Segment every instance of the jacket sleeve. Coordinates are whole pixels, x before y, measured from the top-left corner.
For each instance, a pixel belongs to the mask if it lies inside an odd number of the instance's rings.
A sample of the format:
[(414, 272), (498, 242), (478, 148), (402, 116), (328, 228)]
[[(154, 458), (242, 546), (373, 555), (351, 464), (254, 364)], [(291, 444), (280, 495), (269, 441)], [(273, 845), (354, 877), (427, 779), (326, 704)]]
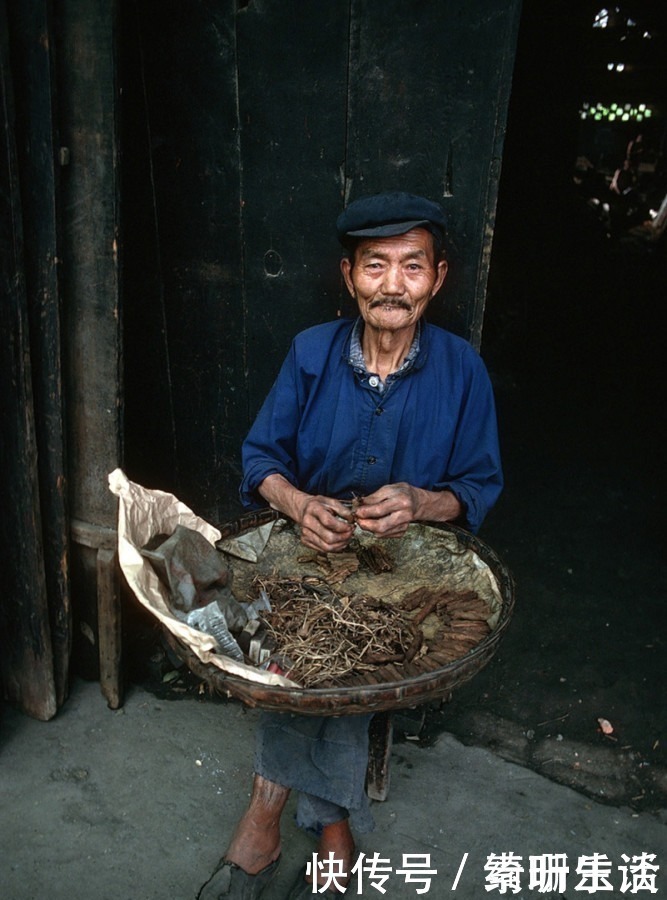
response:
[(254, 508), (267, 505), (256, 489), (269, 474), (279, 473), (296, 486), (297, 482), (297, 468), (295, 446), (303, 402), (303, 391), (299, 381), (293, 342), (290, 350), (271, 389), (256, 418), (242, 446), (242, 457), (243, 479), (240, 486), (240, 499), (245, 507)]
[(495, 405), (492, 386), (486, 369), (480, 357), (472, 348), (467, 360), (471, 363), (461, 400), (456, 437), (447, 466), (447, 478), (433, 485), (433, 490), (451, 490), (461, 502), (465, 510), (462, 525), (473, 532), (477, 532), (489, 510), (493, 507), (502, 490), (503, 482)]

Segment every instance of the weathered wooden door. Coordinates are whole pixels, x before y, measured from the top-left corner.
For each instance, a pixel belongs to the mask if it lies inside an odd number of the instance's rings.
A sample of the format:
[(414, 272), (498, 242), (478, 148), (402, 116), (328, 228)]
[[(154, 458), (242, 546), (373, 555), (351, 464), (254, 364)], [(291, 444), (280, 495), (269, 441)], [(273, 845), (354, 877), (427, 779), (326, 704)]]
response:
[(118, 615), (103, 616), (108, 636), (102, 643), (80, 613), (75, 627), (70, 582), (80, 580), (80, 598), (90, 595), (116, 612), (114, 550), (115, 503), (106, 486), (106, 474), (121, 463), (120, 332), (118, 295), (117, 160), (116, 7), (115, 0), (36, 0), (26, 5), (0, 0), (0, 403), (3, 427), (0, 436), (0, 544), (4, 576), (0, 604), (0, 677), (3, 695), (37, 718), (49, 719), (68, 695), (70, 652), (76, 635), (83, 636), (99, 660), (103, 687), (111, 705), (119, 704)]
[(450, 272), (447, 287), (428, 315), (479, 345), (496, 197), (519, 11), (519, 0), (248, 0), (203, 0), (185, 4), (171, 0), (138, 0), (125, 11), (125, 112), (124, 272), (126, 469), (138, 480), (172, 490), (206, 517), (218, 521), (234, 509), (241, 441), (272, 381), (294, 334), (301, 328), (352, 311), (340, 283), (334, 221), (346, 202), (363, 194), (395, 188), (422, 193), (442, 202), (450, 219)]
[(53, 715), (66, 693), (72, 637), (85, 634), (99, 661), (103, 690), (111, 705), (118, 705), (120, 633), (114, 563), (114, 504), (105, 476), (118, 465), (143, 484), (172, 491), (213, 523), (235, 513), (241, 442), (297, 330), (353, 311), (340, 281), (334, 219), (350, 199), (380, 190), (405, 189), (440, 199), (449, 214), (451, 271), (442, 301), (432, 304), (429, 317), (479, 343), (497, 187), (520, 0), (46, 0), (24, 5), (0, 0), (0, 83), (2, 146), (0, 150), (0, 243), (3, 439), (1, 447), (3, 518), (0, 540), (7, 576), (0, 610), (3, 693), (43, 719)]
[(60, 301), (57, 234), (55, 125), (52, 110), (53, 95), (50, 6), (43, 0), (28, 5), (0, 2), (0, 407), (3, 413), (0, 440), (0, 551), (2, 555), (3, 587), (0, 596), (0, 677), (5, 695), (35, 717), (48, 720), (67, 696), (71, 632), (62, 384), (60, 349)]

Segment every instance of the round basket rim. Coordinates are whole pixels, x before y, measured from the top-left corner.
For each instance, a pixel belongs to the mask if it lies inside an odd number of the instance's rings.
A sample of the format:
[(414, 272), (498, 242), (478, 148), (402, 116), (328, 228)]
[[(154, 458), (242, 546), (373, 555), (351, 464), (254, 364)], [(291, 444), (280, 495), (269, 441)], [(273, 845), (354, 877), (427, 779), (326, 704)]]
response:
[[(501, 597), (501, 606), (498, 620), (492, 631), (464, 655), (432, 671), (390, 682), (322, 688), (304, 688), (260, 683), (226, 672), (215, 665), (201, 662), (194, 653), (171, 634), (166, 633), (172, 647), (194, 672), (212, 683), (215, 688), (233, 696), (250, 706), (276, 711), (313, 715), (335, 715), (376, 712), (421, 704), (449, 694), (453, 688), (469, 680), (490, 661), (511, 620), (515, 604), (515, 584), (512, 574), (494, 550), (476, 535), (450, 523), (422, 522), (418, 524), (453, 534), (461, 545), (473, 551), (489, 566), (497, 581)], [(221, 526), (222, 540), (284, 517), (272, 510), (246, 515)]]

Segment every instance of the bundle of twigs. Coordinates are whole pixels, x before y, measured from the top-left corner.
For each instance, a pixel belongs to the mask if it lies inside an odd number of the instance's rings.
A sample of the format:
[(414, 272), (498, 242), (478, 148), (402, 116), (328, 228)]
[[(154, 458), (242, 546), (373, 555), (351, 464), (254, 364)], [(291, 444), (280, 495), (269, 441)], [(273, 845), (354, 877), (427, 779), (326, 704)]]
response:
[[(302, 578), (258, 577), (252, 582), (251, 595), (263, 589), (271, 599), (272, 609), (262, 617), (276, 644), (275, 656), (288, 676), (305, 687), (348, 685), (358, 683), (377, 683), (418, 674), (463, 656), (489, 633), (487, 604), (473, 591), (457, 592), (445, 588), (435, 589), (422, 587), (405, 596), (400, 604), (388, 604), (374, 598), (351, 595), (340, 597), (325, 579), (312, 576)], [(425, 639), (423, 625), (429, 617), (431, 637)]]
[(253, 583), (255, 589), (264, 589), (271, 599), (272, 610), (261, 615), (277, 646), (276, 656), (281, 662), (281, 668), (289, 670), (289, 677), (306, 687), (313, 687), (322, 684), (341, 684), (348, 676), (374, 669), (386, 659), (404, 659), (415, 639), (415, 631), (405, 613), (378, 600), (357, 596), (338, 596), (324, 580), (312, 577), (300, 579), (257, 577)]

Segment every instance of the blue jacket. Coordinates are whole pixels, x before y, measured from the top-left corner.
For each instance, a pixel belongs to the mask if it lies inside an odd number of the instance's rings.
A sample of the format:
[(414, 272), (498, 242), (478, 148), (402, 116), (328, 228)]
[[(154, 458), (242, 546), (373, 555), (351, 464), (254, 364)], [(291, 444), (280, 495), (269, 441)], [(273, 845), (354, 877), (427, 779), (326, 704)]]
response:
[(369, 383), (368, 374), (354, 367), (349, 359), (350, 339), (354, 322), (348, 318), (313, 327), (296, 336), (277, 378), (244, 443), (242, 453), (244, 477), (240, 489), (241, 501), (250, 508), (265, 504), (256, 489), (269, 474), (279, 473), (303, 491), (343, 499), (367, 495), (384, 485), (399, 482), (430, 490), (450, 489), (464, 505), (466, 527), (475, 532), (503, 489), (493, 393), (482, 359), (466, 341), (438, 327), (423, 323), (419, 352), (412, 368), (402, 377), (389, 381), (383, 393)]

